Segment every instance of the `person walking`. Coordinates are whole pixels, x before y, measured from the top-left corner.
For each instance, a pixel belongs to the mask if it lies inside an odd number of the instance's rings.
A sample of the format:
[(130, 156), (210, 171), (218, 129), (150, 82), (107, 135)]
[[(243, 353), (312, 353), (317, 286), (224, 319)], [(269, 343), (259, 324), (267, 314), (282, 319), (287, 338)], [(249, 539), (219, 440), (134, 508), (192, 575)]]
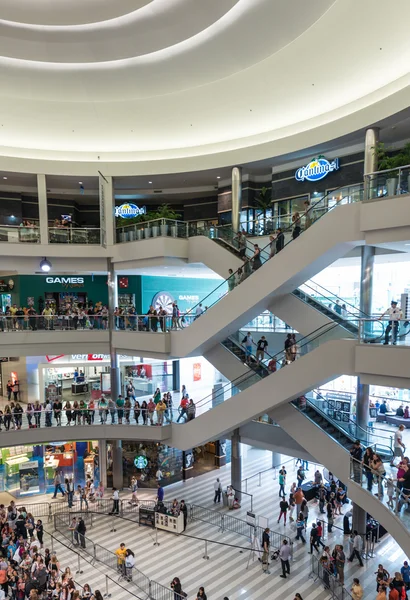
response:
[(63, 499), (65, 496), (65, 494), (63, 489), (61, 485), (61, 475), (58, 469), (55, 473), (54, 480), (54, 494), (52, 498), (55, 499), (57, 496), (58, 491), (60, 491), (62, 495)]
[(76, 545), (81, 545), (81, 547), (85, 549), (86, 547), (85, 539), (86, 527), (85, 523), (82, 517), (81, 516), (74, 531), (74, 536), (76, 543)]
[[(396, 431), (394, 435), (394, 457), (397, 457), (402, 458), (404, 455), (404, 450), (405, 452), (406, 447), (403, 442), (403, 432), (405, 429), (405, 425), (401, 424)], [(392, 458), (391, 462), (391, 466), (394, 466), (394, 458)]]
[(398, 305), (397, 301), (393, 300), (392, 299), (390, 308), (389, 308), (380, 316), (379, 320), (382, 320), (385, 315), (388, 315), (388, 325), (385, 330), (385, 336), (384, 345), (389, 345), (389, 340), (390, 332), (392, 332), (392, 344), (396, 346), (399, 328), (400, 320), (402, 317), (402, 312)]
[(310, 536), (310, 550), (309, 554), (313, 554), (313, 549), (315, 549), (318, 553), (319, 551), (319, 547), (318, 534), (317, 527), (316, 523), (312, 523), (312, 526)]
[(301, 507), (304, 497), (303, 491), (302, 491), (300, 487), (299, 486), (294, 494), (294, 498), (296, 506), (296, 513), (297, 517), (299, 515), (301, 511)]
[(283, 499), (286, 495), (285, 491), (285, 487), (286, 475), (282, 472), (282, 468), (279, 472), (278, 480), (279, 484), (279, 497), (283, 497)]
[(286, 527), (287, 512), (289, 508), (289, 505), (285, 498), (282, 498), (282, 499), (279, 504), (280, 508), (280, 513), (277, 522), (279, 523), (281, 519), (282, 515), (284, 518), (284, 524)]
[(228, 291), (230, 292), (235, 288), (236, 284), (235, 274), (234, 273), (232, 269), (229, 269), (229, 275), (227, 280), (228, 286)]
[(298, 512), (298, 515), (296, 523), (296, 529), (297, 533), (296, 540), (302, 539), (300, 540), (304, 543), (307, 543), (303, 535), (303, 532), (305, 527), (305, 523), (303, 513)]
[(73, 504), (74, 490), (74, 485), (73, 480), (71, 475), (70, 477), (66, 479), (65, 484), (66, 482), (66, 490), (67, 494), (68, 506), (70, 508), (72, 508)]
[(188, 514), (188, 510), (185, 502), (182, 498), (181, 500), (180, 505), (180, 511), (183, 515), (184, 527), (184, 531), (186, 530), (187, 524)]
[(288, 575), (290, 575), (290, 564), (289, 559), (292, 552), (291, 548), (286, 539), (284, 539), (280, 548), (279, 557), (281, 561), (282, 573), (280, 576), (282, 578), (287, 578)]
[(219, 478), (218, 477), (214, 483), (214, 503), (220, 503), (221, 500), (222, 486)]
[(360, 535), (358, 534), (357, 530), (354, 530), (353, 533), (354, 537), (353, 541), (353, 545), (351, 554), (348, 560), (349, 562), (353, 562), (353, 559), (356, 557), (358, 560), (361, 567), (365, 566), (364, 565), (361, 557), (361, 553), (363, 545), (362, 539)]
[(281, 228), (278, 228), (276, 231), (276, 253), (280, 252), (284, 247), (285, 238)]

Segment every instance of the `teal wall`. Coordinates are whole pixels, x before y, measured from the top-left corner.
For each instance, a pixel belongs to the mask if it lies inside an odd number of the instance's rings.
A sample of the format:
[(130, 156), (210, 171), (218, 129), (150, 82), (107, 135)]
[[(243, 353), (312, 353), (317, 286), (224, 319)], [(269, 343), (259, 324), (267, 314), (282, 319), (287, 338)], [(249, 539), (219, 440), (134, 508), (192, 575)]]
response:
[[(166, 292), (171, 295), (173, 299), (177, 301), (180, 311), (185, 312), (194, 306), (199, 302), (203, 302), (204, 306), (210, 306), (227, 292), (227, 284), (219, 280), (198, 278), (157, 277), (128, 275), (128, 288), (118, 288), (118, 293), (135, 294), (135, 306), (138, 313), (142, 315), (146, 313), (155, 295), (159, 292)], [(108, 304), (107, 276), (83, 276), (85, 284), (80, 287), (64, 287), (62, 283), (50, 284), (46, 283), (46, 275), (25, 275), (14, 277), (15, 287), (12, 292), (12, 302), (22, 306), (27, 306), (27, 298), (33, 295), (35, 302), (35, 309), (38, 310), (38, 303), (39, 297), (45, 298), (45, 292), (87, 292), (88, 300), (92, 300), (94, 304), (100, 301), (104, 304)], [(53, 273), (53, 277), (63, 277)], [(182, 296), (190, 296), (191, 298), (182, 298)]]
[[(46, 283), (46, 276), (40, 275), (19, 276), (19, 303), (23, 306), (27, 306), (27, 298), (34, 295), (35, 309), (38, 310), (38, 301), (40, 296), (45, 299), (45, 292), (86, 292), (89, 301), (93, 301), (94, 304), (100, 301), (104, 304), (108, 304), (108, 299), (107, 276), (83, 276), (85, 284), (80, 287), (65, 287), (60, 283), (56, 283), (50, 284)], [(52, 277), (62, 277), (61, 275), (53, 274)], [(74, 278), (77, 275), (73, 274)]]
[[(203, 302), (204, 307), (210, 306), (227, 292), (227, 283), (215, 279), (164, 277), (159, 277), (141, 276), (141, 284), (142, 314), (146, 313), (155, 295), (159, 292), (167, 292), (177, 301), (180, 312), (185, 312), (196, 305), (199, 302)], [(192, 296), (192, 299), (182, 299), (181, 296)], [(219, 289), (215, 290), (219, 285)]]

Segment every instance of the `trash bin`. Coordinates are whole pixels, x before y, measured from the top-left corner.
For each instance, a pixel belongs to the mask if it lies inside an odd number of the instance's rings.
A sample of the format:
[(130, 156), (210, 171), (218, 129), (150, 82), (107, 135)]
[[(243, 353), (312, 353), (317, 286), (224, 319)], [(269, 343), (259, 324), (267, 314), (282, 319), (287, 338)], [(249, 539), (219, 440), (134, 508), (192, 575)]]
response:
[(226, 491), (223, 491), (222, 498), (223, 496), (223, 505), (224, 507), (228, 507), (228, 496)]

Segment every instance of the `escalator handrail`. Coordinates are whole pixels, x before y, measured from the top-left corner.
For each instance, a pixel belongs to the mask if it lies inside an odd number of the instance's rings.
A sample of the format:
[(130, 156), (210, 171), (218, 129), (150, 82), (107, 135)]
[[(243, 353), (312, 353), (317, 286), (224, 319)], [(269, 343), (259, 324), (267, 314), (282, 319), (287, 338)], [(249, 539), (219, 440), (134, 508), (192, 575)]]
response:
[[(317, 389), (315, 389), (311, 391), (313, 391), (317, 394), (325, 401), (328, 401), (324, 397), (321, 390)], [(379, 431), (385, 433), (383, 434), (389, 433), (384, 430), (384, 429), (376, 427), (371, 427), (372, 431)], [(352, 396), (355, 395), (351, 392), (346, 392), (338, 390), (334, 390), (334, 394), (341, 393), (348, 394)], [(362, 427), (357, 425), (357, 427), (364, 430)], [(369, 433), (373, 433), (370, 431), (366, 432)], [(392, 440), (392, 436), (388, 436), (391, 438)], [(353, 420), (351, 421), (355, 423)], [(386, 439), (388, 438), (384, 438), (382, 439)], [(333, 390), (328, 390), (331, 391)]]
[[(310, 405), (315, 411), (324, 417), (324, 418), (341, 432), (345, 434), (348, 438), (352, 437), (360, 440), (360, 437), (356, 435), (356, 436), (351, 435), (333, 419), (313, 403), (305, 396), (306, 403)], [(366, 434), (366, 438), (368, 433), (369, 432), (365, 432), (365, 430), (355, 422), (349, 418), (348, 423), (353, 425), (356, 429), (359, 429), (362, 433), (363, 431), (362, 435)], [(384, 446), (383, 444), (379, 444), (379, 447), (387, 447), (392, 454), (392, 448), (388, 446)], [(389, 439), (389, 438), (382, 437), (381, 439)], [(390, 444), (393, 440), (390, 438)], [(326, 401), (326, 399), (322, 397), (323, 400)]]
[[(341, 321), (347, 322), (353, 325), (352, 321), (357, 321), (357, 330), (359, 330), (359, 320), (362, 318), (368, 319), (373, 321), (374, 319), (359, 309), (353, 308), (359, 312), (367, 316), (363, 317), (360, 315), (355, 315), (346, 309), (346, 311), (352, 316), (349, 318), (345, 318), (332, 309), (328, 309), (334, 313), (336, 318), (338, 317)], [(295, 290), (294, 290), (293, 294), (300, 298), (299, 294), (304, 294), (310, 298), (313, 302), (319, 305), (324, 305), (319, 300), (309, 294), (299, 287)], [(385, 332), (385, 327), (384, 323), (380, 320), (381, 331), (380, 335), (374, 334), (374, 337), (368, 338), (374, 341), (384, 338)], [(309, 284), (305, 283), (303, 285), (315, 291)], [(346, 304), (346, 303), (343, 299), (333, 295), (337, 299), (341, 301)], [(333, 303), (333, 301), (329, 298), (326, 299)]]
[[(345, 190), (347, 186), (341, 186), (340, 188), (330, 191), (322, 198), (318, 200), (315, 204), (311, 205), (309, 209), (300, 216), (300, 220), (304, 217), (309, 214), (312, 216), (315, 209), (319, 204), (323, 203), (328, 196), (333, 195), (339, 190)], [(238, 274), (239, 269), (243, 270), (240, 266), (233, 274), (228, 277), (211, 292), (204, 297), (202, 300), (192, 307), (191, 311), (195, 314), (195, 310), (201, 303), (201, 305), (211, 296), (225, 284), (228, 283), (229, 278)], [(321, 216), (317, 217), (316, 221), (320, 220), (322, 216), (335, 209), (345, 198), (351, 196), (347, 192), (347, 195), (343, 197), (334, 205), (326, 210)], [(294, 223), (288, 227), (282, 230), (282, 234), (288, 233), (293, 231)], [(266, 246), (260, 249), (260, 252), (268, 252), (267, 248), (270, 248), (270, 241)], [(294, 240), (291, 238), (283, 246), (282, 250)], [(220, 298), (219, 298), (206, 308), (208, 309), (218, 302)], [(299, 233), (303, 234), (303, 230)], [(312, 225), (313, 227), (314, 222), (313, 220)], [(249, 278), (252, 274), (250, 272)], [(270, 250), (269, 255), (270, 257)]]
[[(335, 328), (339, 325), (335, 323), (327, 324), (315, 330), (310, 334), (300, 339), (297, 343), (299, 349), (306, 346)], [(242, 383), (258, 375), (253, 370), (252, 373), (247, 373), (229, 382), (223, 386), (222, 390), (227, 387), (232, 386), (238, 387)], [(203, 406), (213, 401), (214, 393), (212, 393), (197, 402), (196, 407)], [(279, 358), (285, 353), (285, 350), (282, 350), (270, 358), (275, 359), (277, 363)], [(305, 340), (305, 343), (299, 344)]]
[(315, 290), (314, 289), (311, 284), (312, 284), (320, 288), (325, 292), (331, 296), (332, 296), (345, 304), (351, 307), (356, 312), (361, 314), (365, 317), (371, 317), (371, 315), (369, 315), (365, 312), (360, 309), (361, 308), (356, 307), (349, 302), (334, 294), (329, 290), (327, 290), (323, 285), (319, 284), (312, 280), (308, 280), (308, 282), (305, 282), (303, 285), (308, 287), (313, 290)]
[[(239, 340), (235, 339), (232, 335), (222, 341), (222, 345), (223, 344), (228, 340), (232, 342), (245, 353), (246, 352), (243, 345)], [(267, 367), (261, 360), (258, 364), (267, 370)], [(251, 356), (256, 360), (256, 354), (252, 354)], [(254, 341), (252, 345), (256, 345)], [(229, 352), (229, 348), (227, 348), (228, 350)]]

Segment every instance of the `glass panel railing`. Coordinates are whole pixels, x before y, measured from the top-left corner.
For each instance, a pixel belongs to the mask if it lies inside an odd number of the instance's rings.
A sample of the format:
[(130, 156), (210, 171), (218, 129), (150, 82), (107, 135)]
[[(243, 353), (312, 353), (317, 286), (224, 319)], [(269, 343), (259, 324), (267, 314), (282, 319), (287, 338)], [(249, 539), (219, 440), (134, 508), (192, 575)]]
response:
[[(295, 239), (299, 237), (308, 227), (306, 227), (306, 221), (308, 218), (309, 226), (311, 226), (324, 215), (341, 205), (348, 204), (352, 202), (358, 201), (362, 198), (362, 194), (353, 196), (347, 191), (345, 196), (343, 193), (346, 188), (340, 188), (340, 194), (337, 198), (337, 201), (333, 201), (337, 190), (330, 192), (316, 203), (309, 207), (307, 211), (301, 215), (297, 212), (292, 218), (292, 225), (285, 229), (278, 228), (273, 239), (264, 247), (260, 249), (258, 245), (254, 245), (254, 254), (250, 257), (246, 259), (244, 265), (237, 270), (231, 280), (235, 282), (235, 285), (229, 287), (230, 292), (239, 285), (250, 275), (261, 267), (268, 260), (273, 258)], [(219, 292), (223, 285), (228, 284), (228, 278), (218, 286), (199, 303), (191, 309), (194, 313), (198, 305), (206, 305), (209, 310), (222, 296)], [(219, 296), (215, 301), (215, 293)], [(332, 198), (332, 202), (326, 200)]]
[(389, 197), (397, 195), (410, 193), (410, 165), (406, 165), (399, 167), (380, 171), (368, 174), (364, 176), (365, 199), (375, 199), (385, 197)]
[(251, 331), (252, 332), (259, 332), (264, 333), (268, 332), (293, 333), (298, 332), (273, 314), (269, 310), (265, 311), (257, 317), (256, 317), (245, 326), (242, 329), (243, 332)]
[(187, 238), (189, 232), (188, 223), (184, 221), (169, 219), (156, 219), (148, 221), (136, 223), (120, 227), (116, 229), (116, 243), (122, 243), (160, 237)]
[(386, 345), (390, 344), (395, 345), (410, 345), (410, 339), (408, 339), (408, 335), (410, 332), (410, 321), (403, 319), (391, 321), (387, 318), (381, 317), (379, 318), (365, 319), (363, 318), (359, 319), (359, 333), (358, 335), (359, 343), (369, 343), (369, 341), (374, 341)]
[(0, 242), (19, 243), (40, 243), (40, 234), (39, 227), (35, 226), (16, 226), (0, 225)]
[[(356, 335), (359, 328), (359, 318), (370, 318), (370, 315), (368, 315), (352, 304), (334, 294), (319, 284), (313, 281), (308, 281), (292, 293), (308, 304), (313, 306), (318, 310)], [(376, 342), (382, 340), (385, 330), (383, 323), (379, 322), (366, 332), (366, 342)]]
[(49, 230), (49, 244), (69, 244), (100, 245), (100, 228), (92, 228), (50, 227)]

